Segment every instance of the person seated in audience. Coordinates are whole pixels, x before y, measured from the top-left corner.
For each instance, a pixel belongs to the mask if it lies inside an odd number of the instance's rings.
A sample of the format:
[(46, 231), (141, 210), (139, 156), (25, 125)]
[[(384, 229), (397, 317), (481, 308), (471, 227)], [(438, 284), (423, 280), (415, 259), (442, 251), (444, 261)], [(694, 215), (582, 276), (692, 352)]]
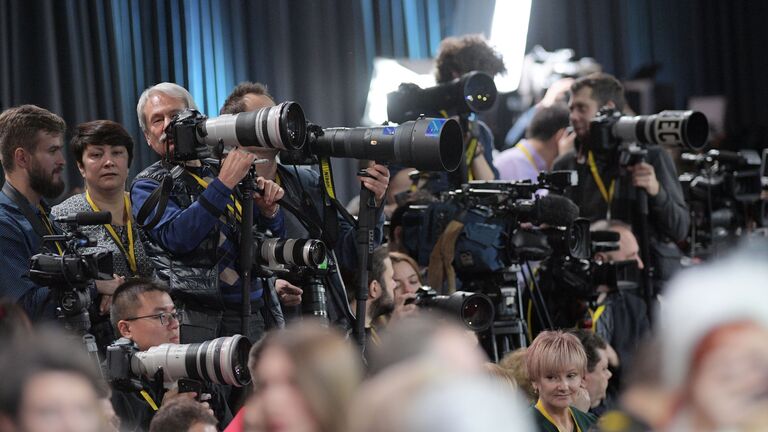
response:
[(534, 340), (527, 350), (526, 366), (534, 390), (538, 395), (538, 400), (531, 410), (540, 432), (553, 432), (579, 430), (586, 431), (596, 422), (597, 417), (572, 406), (582, 386), (587, 370), (587, 357), (580, 341), (576, 336), (560, 331), (543, 331)]
[(590, 400), (589, 411), (599, 417), (601, 413), (605, 411), (606, 407), (606, 392), (612, 373), (609, 369), (608, 354), (608, 346), (604, 340), (598, 335), (592, 332), (581, 329), (577, 329), (569, 331), (573, 334), (580, 340), (587, 356), (587, 370), (584, 379), (584, 383)]

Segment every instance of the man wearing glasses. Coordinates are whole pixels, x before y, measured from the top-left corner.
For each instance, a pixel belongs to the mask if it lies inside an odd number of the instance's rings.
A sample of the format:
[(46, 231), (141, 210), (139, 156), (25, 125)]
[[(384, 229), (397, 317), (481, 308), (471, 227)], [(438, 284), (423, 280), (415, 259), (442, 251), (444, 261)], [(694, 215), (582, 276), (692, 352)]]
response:
[[(168, 288), (156, 282), (144, 279), (133, 279), (123, 284), (115, 291), (110, 311), (111, 321), (121, 337), (132, 341), (140, 351), (145, 351), (152, 347), (167, 343), (179, 344), (179, 315), (169, 293)], [(188, 399), (193, 400), (200, 395), (193, 392), (179, 393), (175, 385), (169, 389), (163, 387), (163, 382), (153, 382), (143, 377), (140, 380), (143, 387), (141, 391), (129, 391), (113, 388), (112, 403), (124, 430), (148, 430), (151, 419), (159, 407), (177, 399)], [(210, 402), (217, 419), (225, 424), (231, 419), (231, 413), (221, 393), (213, 391)], [(209, 403), (201, 402), (207, 409)]]

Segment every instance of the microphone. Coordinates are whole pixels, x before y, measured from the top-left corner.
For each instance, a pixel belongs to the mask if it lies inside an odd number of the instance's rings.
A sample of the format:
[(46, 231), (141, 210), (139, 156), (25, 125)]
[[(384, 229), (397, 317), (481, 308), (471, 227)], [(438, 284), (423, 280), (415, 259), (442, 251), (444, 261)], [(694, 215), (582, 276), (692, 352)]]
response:
[(579, 215), (579, 207), (569, 199), (563, 196), (549, 193), (545, 196), (538, 198), (535, 202), (531, 216), (534, 223), (543, 224), (547, 224), (553, 226), (570, 226)]
[(61, 216), (54, 219), (54, 221), (59, 223), (81, 225), (101, 225), (110, 224), (112, 220), (112, 214), (107, 211), (101, 211), (99, 212), (83, 212), (71, 213), (65, 216)]

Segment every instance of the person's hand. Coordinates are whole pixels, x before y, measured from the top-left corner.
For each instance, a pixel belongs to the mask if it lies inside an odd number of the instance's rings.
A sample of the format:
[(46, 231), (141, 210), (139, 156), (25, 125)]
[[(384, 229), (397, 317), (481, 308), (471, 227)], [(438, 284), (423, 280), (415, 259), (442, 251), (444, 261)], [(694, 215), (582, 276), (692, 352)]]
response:
[[(161, 406), (165, 406), (181, 400), (189, 400), (194, 401), (200, 404), (203, 408), (207, 410), (209, 414), (214, 415), (214, 413), (207, 402), (198, 402), (196, 398), (197, 398), (198, 394), (197, 392), (186, 392), (180, 393), (177, 386), (165, 393), (161, 402)], [(201, 399), (208, 400), (212, 397), (205, 393), (201, 395)]]
[(301, 304), (303, 290), (301, 288), (297, 287), (282, 279), (276, 279), (275, 284), (275, 288), (277, 292), (280, 303), (285, 306), (295, 306)]
[(113, 273), (113, 280), (96, 280), (95, 282), (98, 293), (107, 296), (113, 295), (115, 291), (119, 286), (125, 282), (125, 278), (122, 276)]
[(257, 177), (256, 182), (257, 188), (262, 192), (254, 192), (254, 202), (259, 209), (262, 215), (268, 218), (273, 218), (277, 213), (279, 206), (278, 201), (283, 198), (284, 194), (283, 188), (273, 181), (261, 177)]
[(218, 177), (221, 182), (230, 189), (233, 189), (247, 174), (252, 164), (256, 158), (255, 154), (244, 151), (238, 148), (236, 148), (229, 152), (227, 156), (223, 161)]
[(633, 186), (642, 188), (646, 190), (649, 196), (654, 197), (659, 193), (660, 187), (659, 183), (656, 177), (654, 167), (646, 162), (642, 162), (635, 165), (627, 167), (627, 169), (631, 174), (632, 172)]
[(571, 133), (566, 132), (558, 141), (558, 155), (563, 155), (575, 149), (575, 140), (577, 136), (574, 130), (569, 132)]
[(390, 323), (413, 316), (418, 313), (418, 306), (412, 303), (406, 304), (407, 301), (416, 299), (416, 293), (408, 293), (401, 291), (403, 290), (395, 289), (394, 300), (395, 306), (391, 316)]
[(358, 176), (358, 180), (360, 180), (367, 189), (374, 193), (377, 205), (383, 201), (388, 187), (390, 174), (388, 169), (386, 166), (379, 164), (373, 164), (373, 165), (365, 169), (366, 173), (372, 177), (367, 177)]
[(585, 412), (589, 411), (592, 402), (590, 398), (589, 393), (582, 379), (582, 384), (571, 398), (571, 404), (581, 411)]

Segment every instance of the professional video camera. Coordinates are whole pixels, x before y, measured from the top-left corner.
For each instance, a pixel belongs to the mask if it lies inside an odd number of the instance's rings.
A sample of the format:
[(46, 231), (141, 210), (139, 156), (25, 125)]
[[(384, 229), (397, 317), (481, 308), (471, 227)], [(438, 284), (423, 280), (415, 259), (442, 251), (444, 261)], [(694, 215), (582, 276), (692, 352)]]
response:
[(265, 276), (276, 276), (286, 280), (291, 283), (302, 287), (304, 294), (302, 298), (302, 314), (307, 315), (312, 315), (324, 321), (328, 320), (326, 291), (322, 278), (330, 272), (327, 248), (322, 241), (313, 239), (289, 239), (267, 238), (260, 234), (255, 234), (255, 255), (253, 263), (256, 273)]
[(43, 236), (43, 243), (56, 247), (62, 247), (62, 254), (52, 253), (40, 253), (31, 257), (29, 274), (32, 281), (40, 285), (49, 287), (52, 297), (56, 302), (58, 315), (67, 329), (83, 335), (90, 330), (90, 319), (88, 311), (91, 301), (88, 284), (96, 279), (111, 280), (113, 273), (112, 253), (104, 248), (98, 248), (95, 240), (89, 238), (79, 230), (79, 226), (107, 224), (111, 222), (111, 212), (82, 212), (54, 219), (58, 223), (67, 225), (66, 234)]
[(709, 249), (727, 245), (739, 236), (755, 228), (768, 226), (768, 205), (762, 197), (762, 189), (761, 158), (755, 150), (742, 150), (738, 152), (723, 151), (714, 149), (704, 154), (683, 153), (682, 160), (693, 163), (694, 170), (680, 175), (679, 179), (682, 185), (686, 200), (691, 208), (692, 220), (690, 239), (691, 255), (699, 255), (717, 251)]
[(406, 304), (414, 304), (422, 308), (439, 310), (447, 313), (460, 319), (467, 328), (476, 332), (482, 332), (487, 330), (493, 324), (494, 318), (494, 306), (489, 297), (481, 293), (476, 293), (461, 291), (457, 291), (450, 295), (440, 295), (434, 290), (426, 286), (421, 286), (416, 293), (416, 298), (411, 300), (406, 301)]
[(129, 391), (141, 389), (140, 376), (154, 381), (160, 370), (165, 382), (173, 382), (181, 378), (187, 378), (219, 384), (225, 384), (241, 387), (250, 383), (251, 379), (247, 365), (251, 342), (241, 334), (228, 337), (221, 337), (207, 342), (188, 344), (162, 344), (141, 352), (132, 341), (122, 338), (107, 348), (107, 377), (110, 384), (121, 390)]
[(497, 90), (492, 77), (482, 72), (472, 71), (450, 82), (423, 89), (412, 83), (402, 83), (398, 90), (387, 95), (387, 110), (389, 122), (402, 123), (409, 120), (414, 120), (422, 116), (445, 117), (487, 110), (491, 108), (495, 102), (497, 95)]
[(236, 146), (253, 146), (281, 150), (295, 150), (304, 145), (306, 133), (306, 121), (301, 106), (294, 102), (285, 102), (278, 105), (251, 112), (245, 112), (232, 115), (225, 115), (215, 118), (209, 118), (194, 109), (188, 109), (176, 114), (165, 130), (167, 151), (166, 155), (171, 161), (178, 162), (193, 160), (201, 160), (212, 156), (217, 157), (224, 155)]

